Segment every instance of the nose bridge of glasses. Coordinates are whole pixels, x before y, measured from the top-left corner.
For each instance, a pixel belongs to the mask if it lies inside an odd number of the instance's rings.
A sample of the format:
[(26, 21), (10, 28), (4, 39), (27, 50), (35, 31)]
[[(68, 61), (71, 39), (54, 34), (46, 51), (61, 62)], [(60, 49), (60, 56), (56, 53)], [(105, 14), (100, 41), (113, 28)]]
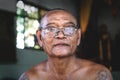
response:
[(65, 36), (64, 32), (64, 28), (57, 28), (57, 30), (55, 34), (55, 36), (60, 37), (64, 37)]
[(57, 28), (57, 33), (61, 32), (64, 33), (64, 28)]

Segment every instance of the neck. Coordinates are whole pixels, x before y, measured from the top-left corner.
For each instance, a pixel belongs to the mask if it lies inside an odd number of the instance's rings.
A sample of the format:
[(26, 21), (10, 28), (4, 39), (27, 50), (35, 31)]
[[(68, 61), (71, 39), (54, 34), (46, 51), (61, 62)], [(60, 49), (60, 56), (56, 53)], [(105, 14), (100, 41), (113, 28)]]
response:
[(52, 72), (56, 74), (63, 75), (71, 73), (71, 72), (77, 68), (75, 62), (76, 64), (76, 60), (75, 56), (71, 56), (67, 58), (55, 58), (51, 57), (53, 58), (49, 57), (48, 59), (49, 59), (47, 63), (48, 71)]

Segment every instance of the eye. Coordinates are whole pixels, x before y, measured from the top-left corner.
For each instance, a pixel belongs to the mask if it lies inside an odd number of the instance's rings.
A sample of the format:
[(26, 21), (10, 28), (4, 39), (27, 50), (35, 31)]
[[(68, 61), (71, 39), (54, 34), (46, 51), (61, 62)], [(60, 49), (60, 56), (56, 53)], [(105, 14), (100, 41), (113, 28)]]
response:
[(72, 27), (67, 27), (63, 29), (65, 29), (65, 31), (72, 31), (76, 28)]
[(64, 27), (64, 32), (65, 34), (69, 34), (69, 35), (74, 33), (75, 29), (74, 27), (66, 27), (65, 29)]
[(46, 29), (51, 32), (56, 32), (57, 30), (58, 29), (54, 27), (50, 27)]

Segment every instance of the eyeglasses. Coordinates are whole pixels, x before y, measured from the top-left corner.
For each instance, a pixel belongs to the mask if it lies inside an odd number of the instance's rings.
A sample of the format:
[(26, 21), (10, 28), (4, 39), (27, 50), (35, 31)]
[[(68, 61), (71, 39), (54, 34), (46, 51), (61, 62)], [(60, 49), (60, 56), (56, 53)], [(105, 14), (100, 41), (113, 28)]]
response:
[(77, 27), (71, 26), (70, 27), (60, 28), (62, 29), (55, 27), (49, 27), (41, 29), (42, 30), (42, 34), (46, 37), (52, 38), (58, 35), (59, 32), (61, 32), (65, 35), (63, 36), (72, 36), (74, 33), (75, 35), (75, 33), (77, 29)]

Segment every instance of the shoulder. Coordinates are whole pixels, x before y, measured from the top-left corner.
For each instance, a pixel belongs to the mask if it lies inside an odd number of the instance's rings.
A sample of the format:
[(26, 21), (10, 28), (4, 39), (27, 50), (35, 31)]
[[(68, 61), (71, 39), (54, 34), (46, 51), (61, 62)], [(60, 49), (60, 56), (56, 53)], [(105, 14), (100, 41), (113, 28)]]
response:
[(113, 80), (112, 75), (109, 69), (104, 66), (99, 65), (101, 66), (96, 66), (94, 77), (96, 80)]
[(37, 65), (32, 67), (21, 75), (19, 78), (19, 80), (31, 80), (29, 79), (37, 80), (34, 78), (38, 77), (39, 74), (46, 71), (45, 68), (46, 62), (43, 62)]
[(90, 76), (88, 77), (91, 78), (91, 80), (113, 80), (112, 77), (110, 70), (103, 65), (97, 63), (87, 60), (83, 60), (83, 64), (84, 66), (87, 70), (86, 71), (86, 75)]
[(41, 63), (37, 65), (32, 67), (32, 68), (27, 71), (27, 73), (33, 75), (37, 74), (41, 72), (46, 72), (46, 61), (42, 62)]
[(28, 75), (25, 73), (23, 73), (19, 78), (18, 80), (29, 80)]

